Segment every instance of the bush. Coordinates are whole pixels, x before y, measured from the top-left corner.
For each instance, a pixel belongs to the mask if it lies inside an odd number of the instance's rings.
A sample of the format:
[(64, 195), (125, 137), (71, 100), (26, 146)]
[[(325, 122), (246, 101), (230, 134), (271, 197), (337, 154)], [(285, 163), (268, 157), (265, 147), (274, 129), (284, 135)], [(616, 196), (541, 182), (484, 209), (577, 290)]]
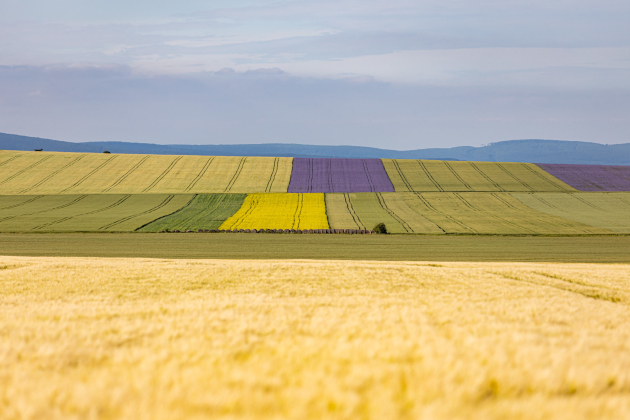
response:
[(109, 151), (103, 151), (103, 153), (107, 154), (111, 154), (110, 153)]
[(386, 225), (383, 223), (378, 223), (373, 229), (373, 231), (379, 234), (385, 234), (389, 233), (387, 231)]

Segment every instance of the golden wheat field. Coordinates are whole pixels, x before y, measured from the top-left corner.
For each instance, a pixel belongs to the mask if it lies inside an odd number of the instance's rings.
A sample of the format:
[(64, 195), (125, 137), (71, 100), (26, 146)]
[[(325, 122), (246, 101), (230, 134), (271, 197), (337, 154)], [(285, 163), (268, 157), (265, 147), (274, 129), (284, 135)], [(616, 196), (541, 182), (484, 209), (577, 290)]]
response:
[(0, 257), (0, 419), (281, 419), (568, 419), (617, 419), (630, 417), (630, 265), (539, 263), (427, 263), (410, 262), (199, 260)]

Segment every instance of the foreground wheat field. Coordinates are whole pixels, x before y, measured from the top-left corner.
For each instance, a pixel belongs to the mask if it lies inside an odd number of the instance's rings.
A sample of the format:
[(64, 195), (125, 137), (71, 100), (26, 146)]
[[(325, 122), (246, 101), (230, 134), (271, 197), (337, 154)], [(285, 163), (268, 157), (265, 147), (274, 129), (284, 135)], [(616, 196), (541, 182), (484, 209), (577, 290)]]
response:
[(528, 419), (629, 418), (630, 410), (630, 264), (399, 262), (270, 260), (195, 260), (96, 258), (0, 257), (0, 417), (4, 419), (116, 418), (129, 419), (219, 418), (440, 419)]

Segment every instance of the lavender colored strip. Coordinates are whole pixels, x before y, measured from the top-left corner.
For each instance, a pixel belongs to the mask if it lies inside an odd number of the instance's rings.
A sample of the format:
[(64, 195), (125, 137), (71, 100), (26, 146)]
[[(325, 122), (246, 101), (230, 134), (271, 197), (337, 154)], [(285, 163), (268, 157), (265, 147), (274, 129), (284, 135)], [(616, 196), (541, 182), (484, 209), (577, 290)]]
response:
[(630, 166), (587, 165), (569, 164), (537, 164), (542, 169), (576, 189), (582, 191), (630, 191)]
[(388, 176), (380, 159), (336, 159), (314, 158), (294, 158), (291, 179), (288, 189), (289, 193), (308, 193), (321, 192), (325, 193), (338, 192), (395, 192), (394, 188)]

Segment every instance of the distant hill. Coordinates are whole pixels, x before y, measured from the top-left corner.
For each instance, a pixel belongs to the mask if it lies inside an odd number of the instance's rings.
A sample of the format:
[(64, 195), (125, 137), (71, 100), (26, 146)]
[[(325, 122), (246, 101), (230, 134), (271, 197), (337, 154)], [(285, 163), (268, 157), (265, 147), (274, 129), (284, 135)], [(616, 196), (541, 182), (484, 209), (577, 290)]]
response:
[(630, 165), (630, 143), (615, 145), (608, 145), (586, 142), (543, 140), (515, 140), (498, 142), (480, 147), (467, 146), (450, 148), (436, 148), (401, 151), (355, 146), (325, 146), (290, 144), (195, 145), (163, 145), (143, 143), (113, 142), (89, 142), (77, 143), (0, 133), (0, 149), (9, 150), (26, 150), (43, 149), (47, 151), (72, 152), (89, 152), (100, 153), (107, 150), (114, 153), (192, 155), (244, 156), (303, 157), (376, 158), (491, 161), (514, 162), (590, 164), (617, 165)]

